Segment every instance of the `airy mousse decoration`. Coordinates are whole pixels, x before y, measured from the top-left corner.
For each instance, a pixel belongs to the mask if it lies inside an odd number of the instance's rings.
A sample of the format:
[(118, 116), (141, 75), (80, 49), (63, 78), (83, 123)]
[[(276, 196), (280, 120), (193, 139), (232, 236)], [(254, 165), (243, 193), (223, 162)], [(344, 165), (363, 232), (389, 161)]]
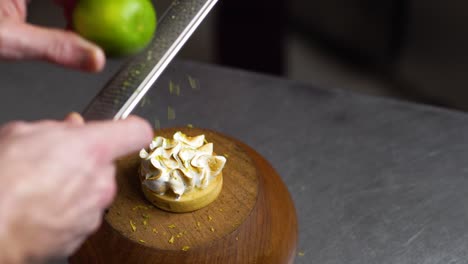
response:
[[(153, 198), (158, 197), (165, 196), (166, 203), (171, 200), (184, 202), (181, 199), (185, 197), (190, 200), (195, 200), (198, 198), (196, 194), (199, 191), (201, 196), (203, 191), (210, 192), (217, 192), (213, 199), (214, 201), (221, 190), (222, 178), (222, 170), (226, 162), (226, 158), (222, 156), (216, 156), (213, 152), (213, 143), (208, 143), (203, 135), (192, 137), (186, 135), (181, 132), (176, 132), (171, 140), (163, 137), (155, 137), (151, 144), (148, 151), (143, 148), (140, 152), (140, 157), (142, 160), (140, 168), (140, 177), (143, 190), (148, 199), (156, 205), (161, 208)], [(208, 188), (214, 184), (219, 185), (219, 188)], [(171, 211), (171, 208), (162, 208)], [(147, 193), (148, 189), (153, 193)], [(187, 194), (191, 194), (189, 198)]]

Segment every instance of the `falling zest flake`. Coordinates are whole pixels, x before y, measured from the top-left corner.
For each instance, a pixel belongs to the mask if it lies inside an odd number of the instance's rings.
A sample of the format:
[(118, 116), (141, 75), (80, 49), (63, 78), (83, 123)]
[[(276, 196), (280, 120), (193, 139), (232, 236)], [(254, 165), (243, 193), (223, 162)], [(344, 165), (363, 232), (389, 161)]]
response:
[(183, 235), (183, 233), (181, 232), (176, 235), (177, 238), (181, 238)]
[(215, 232), (215, 229), (212, 227), (210, 227), (210, 231), (213, 232)]
[(189, 128), (193, 128), (194, 126), (191, 124), (187, 124), (188, 129)]
[(142, 222), (144, 226), (146, 226), (148, 222), (147, 221), (145, 218)]
[(298, 254), (298, 256), (302, 257), (303, 256), (306, 254), (302, 251), (299, 251)]
[(154, 228), (153, 227), (152, 232), (157, 234), (158, 232), (156, 228)]
[(176, 114), (174, 109), (172, 107), (168, 106), (168, 120), (174, 120), (176, 118)]
[(150, 49), (147, 54), (147, 61), (149, 61), (153, 59), (152, 52)]
[(130, 221), (130, 225), (133, 233), (134, 232), (135, 232), (137, 228), (135, 224), (131, 219)]
[(198, 81), (190, 76), (188, 76), (188, 80), (190, 85), (193, 90), (194, 88), (194, 90), (198, 88)]
[(171, 81), (170, 80), (169, 87), (169, 92), (171, 95), (175, 95), (174, 94), (178, 96), (180, 95), (180, 85), (176, 84), (175, 84)]
[(169, 83), (169, 93), (172, 94), (173, 94), (175, 87), (174, 89), (175, 86), (173, 82), (171, 80)]
[(150, 100), (146, 97), (143, 97), (140, 104), (140, 107), (143, 107), (150, 104)]
[(155, 121), (154, 125), (155, 129), (160, 129), (161, 127), (160, 120), (159, 119), (155, 119)]
[(147, 242), (141, 239), (138, 241), (141, 243), (145, 243)]
[(208, 215), (208, 220), (211, 221), (213, 220), (212, 216)]
[(172, 224), (168, 226), (169, 228), (173, 229), (177, 226), (174, 224)]

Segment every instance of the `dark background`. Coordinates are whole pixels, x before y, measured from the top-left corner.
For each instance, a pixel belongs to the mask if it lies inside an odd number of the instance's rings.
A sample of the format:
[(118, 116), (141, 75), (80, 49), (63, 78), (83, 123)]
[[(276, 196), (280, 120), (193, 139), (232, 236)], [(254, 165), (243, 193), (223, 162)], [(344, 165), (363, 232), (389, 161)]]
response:
[[(403, 0), (333, 0), (321, 1), (291, 0), (220, 0), (219, 4), (182, 51), (179, 57), (277, 75), (304, 81), (326, 87), (349, 89), (378, 95), (389, 96), (466, 110), (468, 106), (468, 75), (465, 70), (468, 63), (468, 5), (467, 1)], [(64, 26), (60, 11), (48, 1), (31, 1), (29, 18), (31, 22), (53, 26)], [(160, 16), (170, 0), (154, 1)]]
[[(232, 72), (192, 63), (173, 63), (161, 80), (165, 84), (178, 76), (181, 81), (188, 73), (203, 79), (203, 93), (197, 94), (199, 99), (187, 102), (181, 97), (177, 103), (179, 125), (201, 119), (200, 127), (210, 127), (228, 133), (250, 144), (277, 167), (295, 200), (300, 220), (299, 251), (305, 252), (305, 256), (296, 260), (301, 263), (466, 263), (466, 220), (467, 176), (466, 157), (467, 129), (466, 114), (358, 95), (336, 89), (324, 90), (318, 88), (339, 88), (468, 110), (467, 81), (467, 21), (468, 5), (461, 1), (354, 1), (350, 0), (300, 1), (220, 0), (220, 4), (178, 57), (215, 64), (251, 70), (303, 81), (312, 85), (238, 72)], [(60, 117), (72, 110), (80, 110), (119, 66), (112, 60), (104, 73), (97, 75), (79, 73), (37, 63), (0, 64), (5, 72), (1, 80), (13, 90), (11, 98), (4, 95), (2, 104), (6, 110), (2, 115), (10, 119)], [(48, 1), (35, 1), (31, 5), (30, 21), (46, 25), (64, 26), (60, 11)], [(152, 88), (150, 98), (164, 102), (168, 100)], [(155, 3), (160, 14), (169, 1)], [(155, 108), (140, 109), (154, 119)], [(232, 99), (221, 103), (208, 99), (225, 97)], [(27, 100), (21, 101), (21, 92), (27, 95)], [(38, 104), (26, 104), (33, 98)], [(153, 102), (152, 107), (163, 105)]]

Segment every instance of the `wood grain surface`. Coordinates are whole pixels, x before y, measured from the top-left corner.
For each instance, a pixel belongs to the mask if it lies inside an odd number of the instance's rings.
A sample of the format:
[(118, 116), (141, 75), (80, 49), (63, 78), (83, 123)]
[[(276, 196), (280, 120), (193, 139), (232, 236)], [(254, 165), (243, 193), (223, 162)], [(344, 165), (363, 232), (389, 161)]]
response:
[(157, 135), (171, 137), (177, 130), (192, 136), (204, 134), (209, 142), (213, 142), (215, 153), (227, 156), (228, 161), (223, 171), (223, 188), (217, 200), (206, 207), (194, 212), (181, 214), (167, 212), (154, 207), (146, 200), (141, 191), (137, 171), (139, 160), (135, 154), (118, 161), (117, 181), (119, 190), (115, 201), (105, 216), (103, 225), (93, 236), (89, 238), (78, 252), (70, 258), (70, 263), (292, 263), (295, 253), (297, 234), (297, 223), (295, 209), (287, 189), (271, 166), (251, 148), (235, 140), (211, 131), (194, 128), (174, 128), (157, 131)]

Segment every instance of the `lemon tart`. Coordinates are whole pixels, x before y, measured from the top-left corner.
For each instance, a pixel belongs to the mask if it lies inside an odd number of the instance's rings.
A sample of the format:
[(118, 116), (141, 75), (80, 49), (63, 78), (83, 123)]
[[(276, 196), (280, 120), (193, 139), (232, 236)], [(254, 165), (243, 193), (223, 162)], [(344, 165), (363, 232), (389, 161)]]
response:
[(161, 137), (157, 137), (150, 143), (149, 150), (143, 149), (140, 152), (141, 163), (139, 170), (139, 176), (143, 192), (146, 198), (153, 204), (159, 208), (167, 211), (179, 213), (194, 211), (203, 208), (215, 200), (221, 192), (223, 181), (222, 171), (227, 159), (223, 156), (217, 156), (213, 151), (213, 143), (207, 142), (204, 135), (192, 137), (186, 135), (181, 132), (176, 132), (172, 139)]

